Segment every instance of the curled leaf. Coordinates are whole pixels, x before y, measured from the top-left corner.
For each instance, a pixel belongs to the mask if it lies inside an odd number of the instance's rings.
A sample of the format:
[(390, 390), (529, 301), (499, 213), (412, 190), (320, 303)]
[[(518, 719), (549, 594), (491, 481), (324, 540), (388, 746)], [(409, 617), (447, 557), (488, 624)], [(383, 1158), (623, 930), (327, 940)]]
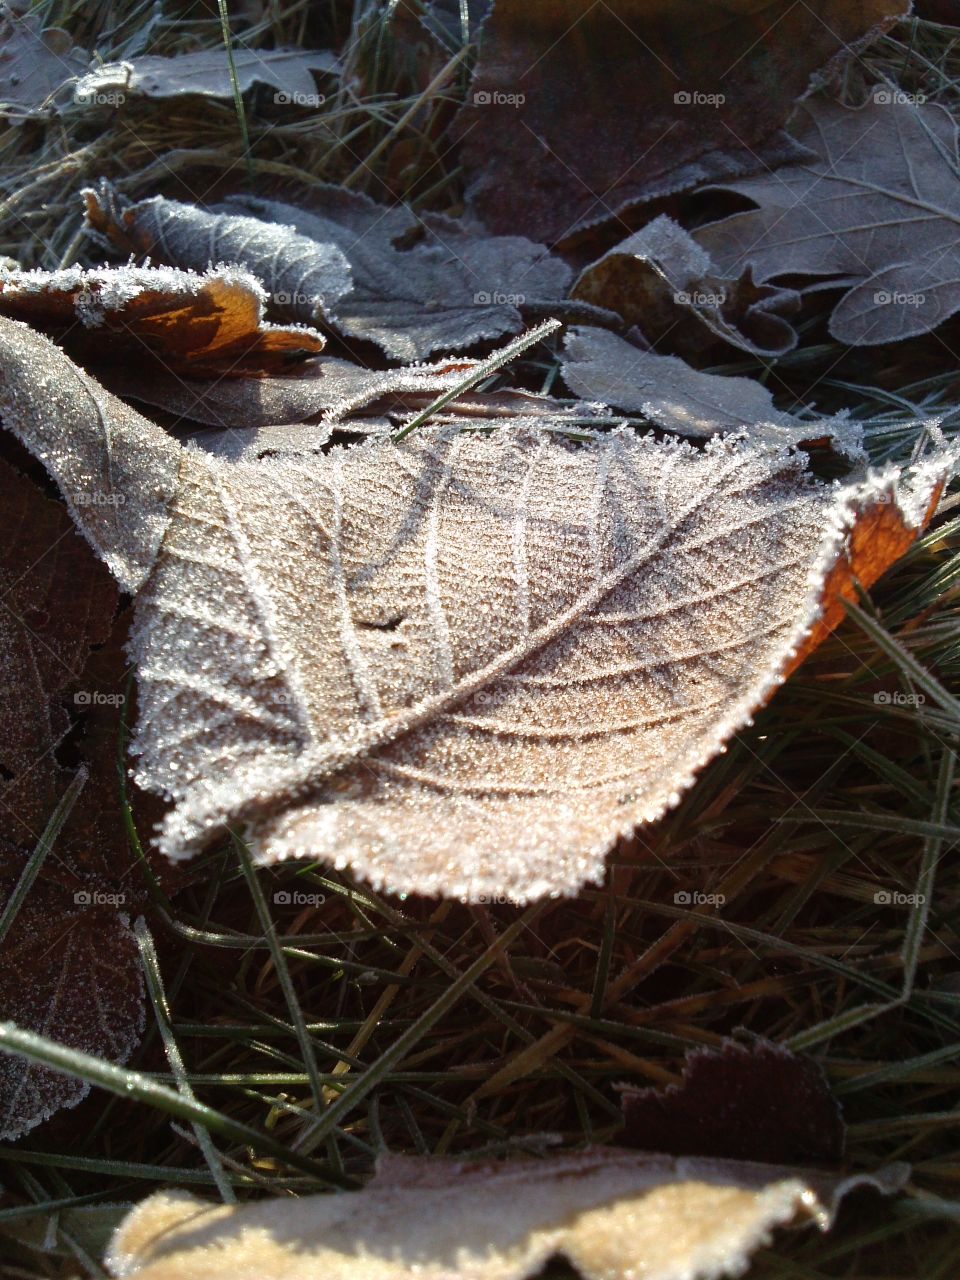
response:
[(735, 438), (713, 439), (704, 450), (619, 430), (565, 439), (549, 416), (487, 433), (424, 427), (399, 446), (383, 436), (320, 456), (231, 461), (183, 447), (74, 368), (63, 353), (21, 325), (0, 324), (0, 410), (4, 424), (42, 458), (70, 501), (93, 480), (125, 498), (122, 518), (83, 526), (128, 589), (139, 590), (131, 647), (138, 669), (141, 714), (134, 743), (140, 784), (176, 802), (164, 823), (160, 846), (170, 857), (187, 857), (234, 826), (246, 827), (261, 862), (298, 855), (330, 860), (393, 890), (462, 896), (505, 892), (521, 899), (566, 892), (602, 875), (605, 853), (617, 836), (662, 815), (738, 727), (772, 694), (807, 646), (837, 623), (855, 580), (870, 585), (923, 527), (957, 461), (957, 449), (941, 447), (909, 469), (888, 468), (841, 485), (815, 483), (802, 455)]
[(812, 1221), (826, 1231), (843, 1196), (861, 1186), (890, 1194), (904, 1183), (905, 1165), (845, 1178), (768, 1165), (663, 1157), (600, 1148), (544, 1160), (469, 1164), (451, 1160), (390, 1157), (381, 1160), (376, 1177), (362, 1191), (219, 1208), (186, 1193), (160, 1192), (136, 1206), (115, 1232), (105, 1262), (116, 1280), (231, 1280), (244, 1273), (266, 1280), (492, 1280), (526, 1280), (559, 1254), (587, 1280), (678, 1280), (706, 1280), (742, 1274), (756, 1248), (769, 1243), (776, 1227)]

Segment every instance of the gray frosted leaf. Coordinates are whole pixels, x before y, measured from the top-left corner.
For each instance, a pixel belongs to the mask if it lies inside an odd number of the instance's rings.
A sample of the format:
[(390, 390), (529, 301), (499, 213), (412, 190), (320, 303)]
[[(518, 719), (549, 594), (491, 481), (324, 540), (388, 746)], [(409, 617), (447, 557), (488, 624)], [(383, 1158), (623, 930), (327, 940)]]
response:
[(713, 375), (695, 370), (678, 358), (644, 351), (607, 330), (585, 327), (569, 331), (565, 341), (564, 380), (573, 392), (584, 399), (601, 401), (627, 411), (640, 413), (664, 429), (693, 437), (707, 437), (724, 431), (745, 431), (753, 438), (776, 444), (794, 444), (830, 438), (837, 450), (853, 458), (863, 458), (862, 427), (842, 414), (825, 419), (804, 420), (775, 408), (770, 391), (750, 378)]
[(292, 227), (238, 214), (213, 213), (191, 205), (156, 197), (132, 205), (121, 202), (105, 183), (95, 190), (84, 190), (89, 225), (118, 246), (177, 267), (201, 271), (222, 263), (235, 263), (247, 268), (262, 281), (271, 307), (297, 320), (314, 323), (352, 287), (350, 267), (344, 254), (330, 241), (317, 241), (298, 234)]
[(328, 320), (346, 335), (375, 342), (393, 359), (420, 360), (437, 350), (463, 348), (483, 340), (521, 331), (521, 308), (526, 302), (562, 299), (571, 278), (570, 268), (540, 245), (519, 236), (490, 237), (445, 218), (428, 215), (420, 220), (404, 206), (388, 209), (361, 195), (325, 186), (312, 193), (310, 210), (246, 196), (225, 201), (221, 209), (247, 212), (275, 224), (288, 224), (315, 242), (336, 244), (350, 263), (354, 288), (326, 308)]
[(747, 273), (738, 281), (722, 278), (720, 270), (697, 239), (664, 214), (660, 215), (584, 269), (572, 289), (574, 298), (618, 312), (627, 324), (637, 324), (648, 338), (655, 341), (668, 335), (672, 344), (681, 349), (696, 349), (709, 340), (708, 333), (753, 354), (777, 357), (796, 346), (797, 337), (787, 317), (799, 307), (799, 295), (793, 290), (764, 285), (756, 287)]
[(50, 103), (57, 104), (63, 96), (57, 93), (68, 81), (84, 72), (90, 61), (90, 55), (74, 45), (68, 32), (56, 27), (44, 28), (38, 14), (12, 14), (9, 6), (5, 6), (0, 18), (0, 103), (19, 109), (20, 114), (35, 114)]
[(105, 1262), (116, 1280), (231, 1280), (242, 1274), (273, 1280), (528, 1280), (559, 1256), (589, 1280), (715, 1280), (744, 1274), (757, 1247), (768, 1244), (775, 1228), (806, 1223), (828, 1230), (845, 1195), (860, 1187), (890, 1195), (903, 1187), (910, 1170), (904, 1163), (846, 1177), (775, 1164), (651, 1155), (606, 1146), (534, 1160), (464, 1161), (426, 1157), (380, 1157), (375, 1177), (360, 1192), (268, 1200), (225, 1208), (182, 1192), (159, 1191), (134, 1207), (115, 1232)]
[[(234, 826), (246, 829), (261, 862), (301, 855), (345, 866), (390, 890), (469, 897), (504, 892), (520, 899), (571, 891), (603, 874), (604, 856), (617, 836), (661, 815), (802, 657), (841, 620), (856, 577), (867, 587), (911, 543), (956, 463), (956, 451), (940, 447), (928, 460), (835, 486), (810, 479), (803, 455), (732, 437), (711, 439), (702, 451), (677, 440), (662, 442), (621, 429), (566, 438), (564, 417), (532, 416), (518, 425), (470, 433), (453, 424), (418, 431), (401, 444), (380, 436), (321, 455), (275, 454), (246, 462), (169, 444), (180, 461), (176, 499), (163, 507), (165, 534), (137, 596), (129, 649), (138, 670), (137, 780), (173, 802), (158, 843), (171, 858), (190, 856)], [(96, 399), (58, 363), (66, 358), (36, 337), (26, 361), (22, 328), (0, 324), (0, 360), (19, 435), (60, 477), (62, 446), (49, 404), (51, 375), (76, 391), (69, 422), (74, 453), (102, 457), (105, 437), (135, 439), (146, 461), (157, 451), (156, 429), (101, 390)], [(129, 505), (156, 500), (141, 474), (123, 475)]]
[[(81, 77), (75, 88), (74, 99), (78, 104), (95, 103), (100, 95), (120, 93), (159, 99), (192, 95), (222, 98), (232, 98), (233, 83), (226, 51), (222, 48), (179, 54), (173, 57), (141, 56), (120, 62), (107, 63)], [(312, 72), (332, 72), (339, 66), (336, 56), (329, 51), (293, 49), (255, 49), (234, 48), (233, 61), (241, 93), (258, 84), (274, 87), (277, 102), (301, 102), (305, 105), (319, 105), (324, 100), (317, 92)]]
[(942, 106), (909, 104), (898, 91), (879, 88), (860, 110), (817, 99), (803, 103), (791, 130), (817, 157), (761, 177), (730, 183), (729, 188), (755, 201), (758, 207), (699, 229), (693, 234), (722, 276), (739, 277), (749, 270), (758, 283), (788, 275), (813, 276), (817, 288), (845, 288), (845, 292), (832, 313), (829, 330), (840, 341), (855, 345), (874, 345), (925, 333), (960, 309), (960, 249), (957, 242), (956, 212), (960, 199), (956, 122)]

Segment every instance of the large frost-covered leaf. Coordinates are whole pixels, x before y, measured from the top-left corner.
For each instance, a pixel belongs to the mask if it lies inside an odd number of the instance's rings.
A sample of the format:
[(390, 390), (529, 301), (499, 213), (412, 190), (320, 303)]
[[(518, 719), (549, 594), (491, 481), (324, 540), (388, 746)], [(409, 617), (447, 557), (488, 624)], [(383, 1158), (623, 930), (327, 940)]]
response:
[(0, 109), (5, 106), (16, 108), (14, 113), (33, 115), (50, 103), (59, 100), (58, 92), (66, 83), (86, 70), (90, 56), (74, 45), (69, 32), (57, 27), (44, 28), (39, 14), (15, 13), (10, 5), (4, 5), (0, 18)]
[(565, 342), (564, 380), (576, 395), (642, 414), (662, 428), (690, 437), (706, 437), (720, 432), (746, 430), (754, 438), (778, 444), (793, 444), (829, 438), (837, 450), (852, 457), (863, 457), (861, 426), (842, 414), (826, 419), (804, 420), (775, 408), (770, 391), (750, 378), (713, 375), (697, 371), (678, 358), (645, 351), (606, 330), (586, 327), (570, 331)]
[(507, 892), (521, 898), (571, 890), (602, 874), (604, 854), (617, 835), (660, 816), (809, 649), (840, 621), (856, 575), (867, 586), (907, 547), (930, 513), (956, 454), (944, 449), (902, 474), (893, 469), (836, 487), (812, 481), (802, 456), (742, 440), (713, 439), (703, 451), (621, 430), (566, 440), (549, 417), (486, 434), (445, 426), (415, 433), (401, 447), (383, 437), (326, 455), (234, 461), (182, 447), (75, 369), (58, 349), (20, 324), (2, 323), (0, 410), (4, 424), (44, 460), (68, 497), (100, 473), (104, 449), (137, 462), (110, 477), (130, 516), (105, 527), (86, 525), (128, 590), (139, 588), (131, 646), (140, 679), (137, 780), (176, 802), (163, 827), (160, 846), (172, 857), (188, 856), (233, 826), (246, 827), (262, 861), (298, 855), (330, 860), (396, 890), (465, 895)]
[(521, 306), (563, 298), (571, 277), (570, 268), (540, 245), (518, 236), (491, 237), (436, 214), (419, 218), (404, 206), (388, 208), (340, 187), (314, 188), (309, 209), (255, 197), (233, 197), (211, 212), (158, 197), (119, 209), (106, 190), (87, 194), (90, 223), (125, 247), (178, 266), (202, 269), (218, 261), (240, 262), (262, 278), (275, 309), (311, 323), (323, 317), (345, 335), (374, 342), (393, 359), (419, 360), (440, 349), (456, 349), (522, 329)]
[(586, 1280), (710, 1280), (743, 1274), (755, 1249), (770, 1242), (776, 1227), (810, 1222), (828, 1230), (843, 1196), (860, 1186), (891, 1194), (905, 1182), (907, 1165), (891, 1165), (874, 1173), (844, 1177), (773, 1165), (706, 1159), (672, 1159), (606, 1147), (539, 1160), (467, 1162), (435, 1158), (383, 1157), (371, 1182), (357, 1193), (267, 1200), (241, 1206), (217, 1206), (184, 1192), (159, 1192), (137, 1205), (117, 1229), (105, 1258), (109, 1272), (120, 1280), (234, 1280), (241, 1275), (278, 1280), (527, 1280), (559, 1254)]
[(709, 225), (693, 233), (720, 275), (734, 279), (749, 270), (759, 284), (785, 276), (817, 277), (818, 287), (847, 289), (830, 317), (830, 330), (840, 342), (871, 346), (927, 332), (960, 309), (960, 247), (958, 243), (960, 184), (956, 121), (942, 106), (905, 103), (900, 93), (880, 88), (860, 110), (819, 99), (804, 104), (792, 129), (799, 142), (815, 154), (810, 160), (762, 176), (727, 184), (760, 206)]
[[(230, 99), (234, 91), (230, 64), (223, 48), (178, 54), (174, 57), (141, 56), (122, 62), (106, 63), (80, 78), (74, 90), (77, 103), (96, 102), (98, 95), (118, 93), (159, 99), (192, 95)], [(329, 51), (294, 49), (253, 49), (237, 48), (232, 51), (232, 60), (241, 93), (258, 84), (274, 87), (278, 102), (302, 102), (309, 106), (321, 103), (312, 72), (331, 72), (338, 66), (336, 56)]]

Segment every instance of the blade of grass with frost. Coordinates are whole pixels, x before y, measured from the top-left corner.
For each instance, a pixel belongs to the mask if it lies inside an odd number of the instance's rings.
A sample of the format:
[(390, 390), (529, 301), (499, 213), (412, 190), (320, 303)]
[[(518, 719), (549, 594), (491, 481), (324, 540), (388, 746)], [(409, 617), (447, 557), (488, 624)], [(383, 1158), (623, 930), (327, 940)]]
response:
[[(171, 1016), (163, 984), (153, 938), (142, 916), (134, 924), (134, 930), (140, 953), (147, 988), (168, 1061), (180, 1093), (189, 1099), (196, 1101), (171, 1023)], [(236, 1199), (208, 1130), (204, 1126), (194, 1123), (192, 1129), (224, 1203), (236, 1203)]]
[(73, 808), (88, 778), (88, 770), (82, 765), (76, 772), (50, 817), (33, 852), (28, 859), (14, 888), (0, 915), (0, 943), (2, 943), (14, 921), (61, 829)]
[(201, 1102), (189, 1099), (142, 1073), (119, 1066), (22, 1028), (8, 1021), (0, 1022), (0, 1051), (24, 1057), (28, 1060), (75, 1077), (122, 1097), (139, 1101), (190, 1123), (198, 1123), (243, 1146), (273, 1157), (323, 1183), (349, 1189), (355, 1185), (352, 1181), (335, 1176), (328, 1168), (245, 1124), (234, 1120)]
[(253, 181), (254, 177), (249, 136), (242, 97), (232, 48), (226, 0), (218, 0), (218, 6), (224, 45), (227, 57), (235, 107), (242, 137), (248, 180)]
[(440, 396), (393, 435), (394, 442), (402, 441), (440, 409), (465, 392), (471, 389), (490, 375), (498, 371), (516, 357), (561, 327), (561, 322), (557, 320), (547, 320), (523, 334), (479, 364), (464, 380)]

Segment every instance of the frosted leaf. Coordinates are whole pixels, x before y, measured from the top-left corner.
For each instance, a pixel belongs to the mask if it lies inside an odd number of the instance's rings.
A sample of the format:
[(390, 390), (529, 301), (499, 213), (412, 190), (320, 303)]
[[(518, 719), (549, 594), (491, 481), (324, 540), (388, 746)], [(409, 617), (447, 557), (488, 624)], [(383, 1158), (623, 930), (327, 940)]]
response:
[(956, 121), (942, 106), (904, 103), (902, 94), (880, 86), (860, 110), (817, 98), (803, 104), (791, 129), (814, 157), (764, 176), (727, 184), (760, 206), (702, 228), (693, 234), (723, 276), (734, 278), (749, 270), (760, 284), (788, 274), (815, 277), (815, 288), (847, 288), (831, 315), (829, 329), (837, 340), (854, 345), (875, 345), (926, 333), (960, 309), (960, 249), (957, 244), (955, 212), (960, 195)]
[[(179, 54), (173, 57), (141, 56), (120, 62), (106, 63), (81, 78), (75, 86), (74, 99), (78, 104), (96, 103), (99, 95), (117, 93), (158, 99), (191, 95), (230, 99), (233, 94), (233, 83), (226, 51), (221, 48)], [(233, 48), (233, 60), (241, 93), (260, 83), (278, 90), (274, 100), (283, 103), (302, 101), (307, 105), (320, 105), (324, 99), (317, 92), (312, 72), (330, 72), (337, 68), (338, 62), (334, 54), (322, 50)]]
[(322, 350), (325, 341), (317, 331), (301, 326), (280, 326), (267, 323), (264, 317), (265, 292), (255, 276), (237, 267), (221, 267), (200, 273), (163, 267), (125, 266), (88, 270), (76, 266), (57, 271), (0, 269), (0, 313), (29, 322), (56, 337), (83, 361), (120, 361), (129, 369), (131, 353), (138, 357), (135, 373), (148, 375), (157, 362), (166, 372), (216, 373), (219, 378), (288, 367), (292, 361)]
[(85, 72), (90, 60), (89, 55), (74, 45), (68, 31), (54, 27), (43, 28), (39, 14), (14, 14), (6, 4), (0, 18), (0, 103), (18, 109), (23, 114), (33, 115), (49, 104), (56, 105), (62, 96), (57, 93), (69, 80)]
[(770, 391), (750, 378), (712, 375), (695, 370), (678, 358), (643, 350), (604, 329), (582, 328), (569, 331), (565, 344), (564, 379), (574, 393), (586, 399), (601, 401), (627, 411), (641, 413), (660, 427), (690, 437), (706, 437), (720, 432), (745, 430), (754, 438), (777, 444), (792, 444), (830, 438), (837, 450), (853, 458), (863, 459), (862, 427), (842, 414), (819, 420), (804, 420), (775, 409)]
[(775, 1227), (812, 1222), (827, 1231), (844, 1196), (859, 1186), (890, 1194), (901, 1188), (909, 1171), (906, 1165), (891, 1165), (874, 1173), (839, 1177), (796, 1168), (731, 1161), (671, 1158), (600, 1147), (540, 1160), (467, 1162), (435, 1158), (381, 1157), (376, 1176), (358, 1193), (265, 1200), (240, 1206), (217, 1206), (184, 1192), (158, 1192), (137, 1205), (117, 1229), (106, 1256), (106, 1267), (117, 1280), (230, 1280), (243, 1273), (264, 1280), (478, 1280), (528, 1280), (559, 1254), (586, 1280), (710, 1280), (744, 1273), (754, 1250), (771, 1242)]
[(311, 323), (322, 316), (344, 334), (377, 343), (390, 357), (408, 361), (423, 359), (436, 350), (458, 348), (522, 329), (521, 306), (563, 298), (571, 276), (570, 269), (542, 246), (517, 236), (489, 237), (436, 214), (419, 218), (403, 206), (388, 209), (363, 196), (333, 186), (313, 189), (310, 209), (249, 197), (233, 197), (210, 212), (159, 197), (119, 209), (105, 188), (87, 195), (90, 224), (122, 246), (176, 265), (202, 268), (217, 260), (240, 262), (262, 278), (275, 309)]
[(238, 264), (262, 281), (261, 293), (275, 310), (288, 314), (292, 318), (313, 325), (352, 287), (350, 267), (346, 257), (334, 243), (314, 241), (296, 233), (290, 226), (275, 225), (244, 215), (215, 213), (158, 196), (132, 205), (119, 200), (106, 182), (84, 191), (88, 220), (93, 230), (125, 251), (133, 251), (176, 267), (204, 271), (218, 264)]
[(320, 357), (281, 376), (252, 379), (181, 379), (156, 370), (145, 378), (140, 370), (120, 369), (106, 372), (111, 389), (123, 396), (151, 404), (188, 419), (227, 429), (257, 428), (275, 424), (317, 421), (337, 423), (366, 409), (407, 405), (413, 397), (432, 399), (464, 380), (479, 362), (464, 358), (447, 358), (428, 365), (407, 366), (384, 371), (371, 370), (334, 357)]
[(795, 347), (797, 337), (787, 317), (798, 309), (800, 298), (794, 290), (765, 285), (755, 288), (747, 271), (739, 282), (721, 277), (718, 267), (694, 237), (664, 214), (631, 235), (582, 271), (571, 292), (575, 298), (617, 311), (628, 324), (637, 324), (652, 342), (667, 336), (675, 348), (695, 350), (709, 340), (710, 334), (754, 354), (776, 357)]

